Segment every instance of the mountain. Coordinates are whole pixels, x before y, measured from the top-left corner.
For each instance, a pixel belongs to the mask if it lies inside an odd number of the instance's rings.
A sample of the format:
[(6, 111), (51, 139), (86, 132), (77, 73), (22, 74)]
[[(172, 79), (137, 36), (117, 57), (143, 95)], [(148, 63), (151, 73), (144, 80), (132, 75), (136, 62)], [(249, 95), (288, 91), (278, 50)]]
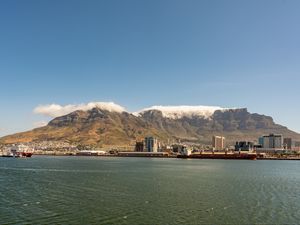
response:
[(172, 140), (176, 141), (180, 140), (185, 142), (209, 144), (211, 139), (212, 135), (222, 135), (226, 137), (227, 143), (231, 144), (238, 140), (256, 140), (259, 136), (271, 133), (279, 133), (286, 137), (290, 137), (296, 140), (300, 140), (300, 134), (294, 132), (283, 126), (276, 124), (271, 117), (254, 113), (249, 113), (246, 108), (238, 109), (225, 109), (218, 107), (209, 107), (203, 106), (191, 107), (187, 106), (175, 107), (171, 107), (155, 106), (132, 114), (125, 111), (116, 111), (104, 109), (100, 107), (95, 107), (88, 110), (78, 110), (63, 116), (58, 117), (49, 122), (47, 126), (35, 129), (30, 131), (7, 136), (0, 139), (1, 143), (33, 142), (48, 141), (67, 141), (72, 143), (88, 145), (101, 146), (133, 145), (136, 139), (142, 139), (146, 136), (153, 136), (157, 137), (162, 141)]
[(156, 136), (163, 139), (165, 138), (164, 134), (152, 126), (141, 118), (126, 112), (118, 112), (105, 110), (98, 108), (94, 108), (87, 111), (79, 110), (64, 116), (58, 117), (49, 122), (47, 126), (35, 129), (31, 131), (10, 135), (0, 139), (2, 143), (28, 142), (51, 141), (66, 141), (80, 144), (101, 146), (104, 145), (127, 145), (131, 144), (133, 140), (141, 138), (148, 135)]
[(226, 109), (206, 110), (205, 113), (200, 113), (196, 110), (191, 111), (187, 110), (177, 110), (167, 107), (156, 109), (154, 106), (154, 109), (148, 109), (141, 112), (139, 114), (144, 120), (152, 124), (155, 128), (165, 132), (172, 136), (188, 142), (192, 141), (210, 144), (212, 135), (221, 135), (225, 136), (227, 142), (232, 144), (236, 141), (241, 140), (257, 140), (259, 136), (271, 133), (279, 133), (286, 137), (291, 137), (296, 140), (300, 140), (300, 134), (297, 133), (290, 130), (286, 127), (276, 124), (271, 117), (254, 113), (252, 114), (248, 112), (246, 108), (236, 109)]

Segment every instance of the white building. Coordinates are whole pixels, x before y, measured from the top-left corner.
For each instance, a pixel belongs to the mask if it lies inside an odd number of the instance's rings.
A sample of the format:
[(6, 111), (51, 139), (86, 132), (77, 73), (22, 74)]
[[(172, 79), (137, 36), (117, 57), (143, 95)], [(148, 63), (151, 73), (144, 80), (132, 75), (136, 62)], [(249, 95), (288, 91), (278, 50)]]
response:
[(212, 139), (212, 144), (213, 150), (224, 150), (225, 148), (225, 137), (221, 136), (213, 136)]

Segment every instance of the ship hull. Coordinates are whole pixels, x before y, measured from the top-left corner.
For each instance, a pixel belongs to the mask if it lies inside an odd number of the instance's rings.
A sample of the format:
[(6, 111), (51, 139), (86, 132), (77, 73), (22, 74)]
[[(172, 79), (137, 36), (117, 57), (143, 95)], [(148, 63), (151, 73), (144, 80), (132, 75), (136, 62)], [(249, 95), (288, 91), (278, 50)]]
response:
[(32, 153), (26, 152), (22, 152), (21, 155), (23, 157), (31, 157), (32, 155)]
[(2, 157), (13, 158), (30, 158), (33, 154), (34, 153), (29, 153), (21, 152), (23, 153), (19, 153), (14, 155), (12, 154), (2, 155)]
[(245, 160), (256, 160), (257, 157), (256, 154), (229, 154), (223, 153), (225, 154), (194, 154), (187, 156), (183, 155), (179, 155), (176, 157), (181, 158), (200, 159), (228, 159)]
[(2, 157), (11, 158), (15, 157), (14, 156), (10, 155), (2, 155)]

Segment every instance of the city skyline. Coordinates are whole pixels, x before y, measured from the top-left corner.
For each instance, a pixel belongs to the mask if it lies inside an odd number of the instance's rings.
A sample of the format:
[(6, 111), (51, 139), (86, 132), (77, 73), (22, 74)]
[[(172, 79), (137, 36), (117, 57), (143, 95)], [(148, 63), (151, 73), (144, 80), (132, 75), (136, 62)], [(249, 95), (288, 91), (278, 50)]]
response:
[(297, 103), (300, 66), (299, 44), (300, 30), (298, 25), (300, 1), (253, 1), (249, 2), (235, 1), (218, 2), (212, 1), (125, 1), (89, 1), (89, 5), (82, 1), (0, 1), (0, 23), (2, 31), (0, 38), (0, 65), (1, 87), (0, 136), (28, 130), (47, 122), (50, 118), (34, 113), (34, 109), (41, 105), (56, 104), (60, 105), (77, 104), (92, 102), (115, 102), (132, 112), (155, 105), (197, 105), (218, 106), (226, 108), (247, 108), (251, 112), (272, 116), (276, 123), (284, 125), (295, 131), (300, 132), (300, 121), (297, 114), (300, 108)]

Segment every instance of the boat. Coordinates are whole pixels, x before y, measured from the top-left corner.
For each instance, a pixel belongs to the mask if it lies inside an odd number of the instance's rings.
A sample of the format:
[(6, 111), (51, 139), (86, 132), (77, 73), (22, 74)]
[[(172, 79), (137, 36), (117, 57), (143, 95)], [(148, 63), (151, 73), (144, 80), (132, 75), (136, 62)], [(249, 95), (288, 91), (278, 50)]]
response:
[(13, 158), (14, 156), (9, 154), (5, 155), (6, 154), (0, 156), (2, 157)]
[(4, 154), (2, 154), (2, 157), (13, 158), (17, 158), (21, 156), (15, 151), (10, 151), (12, 150), (8, 151)]
[(28, 158), (32, 156), (33, 154), (28, 147), (23, 145), (18, 145), (20, 146), (13, 146), (9, 148), (8, 147), (6, 151), (3, 155), (2, 153), (2, 157), (19, 158)]
[(13, 153), (9, 152), (7, 153), (2, 155), (2, 157), (15, 158), (28, 158), (32, 156), (34, 154), (30, 152), (19, 152)]
[(23, 157), (30, 157), (34, 154), (31, 152), (22, 152), (21, 155)]
[(27, 158), (28, 158), (32, 156), (33, 155), (32, 150), (31, 148), (26, 145), (22, 144), (14, 146), (11, 149), (11, 151), (17, 152), (15, 153), (18, 157)]

